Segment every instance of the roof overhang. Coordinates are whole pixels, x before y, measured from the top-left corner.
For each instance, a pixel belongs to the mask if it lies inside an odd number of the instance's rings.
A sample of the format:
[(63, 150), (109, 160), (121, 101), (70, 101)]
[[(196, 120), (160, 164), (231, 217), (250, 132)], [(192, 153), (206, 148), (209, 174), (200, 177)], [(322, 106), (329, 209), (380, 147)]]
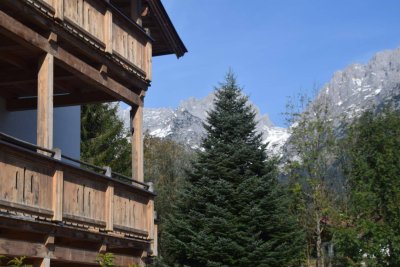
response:
[(153, 56), (158, 56), (170, 54), (175, 54), (178, 58), (184, 55), (187, 51), (187, 50), (170, 19), (163, 5), (160, 0), (144, 0), (148, 5), (149, 11), (146, 16), (142, 17), (143, 23), (143, 27), (149, 29), (151, 35), (154, 40), (153, 47)]

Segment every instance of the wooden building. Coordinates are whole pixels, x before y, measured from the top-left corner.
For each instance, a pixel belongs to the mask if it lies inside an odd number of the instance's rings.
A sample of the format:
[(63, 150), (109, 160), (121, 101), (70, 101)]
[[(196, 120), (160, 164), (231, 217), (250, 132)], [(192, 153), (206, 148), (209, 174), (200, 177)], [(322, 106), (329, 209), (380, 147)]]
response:
[[(11, 257), (26, 256), (26, 262), (35, 266), (93, 266), (99, 253), (110, 252), (114, 254), (116, 266), (129, 266), (135, 263), (143, 265), (147, 258), (157, 255), (157, 230), (154, 221), (154, 194), (150, 186), (144, 183), (143, 169), (142, 118), (144, 98), (152, 77), (152, 57), (170, 54), (180, 57), (187, 51), (174, 28), (160, 0), (0, 0), (0, 96), (8, 111), (35, 110), (36, 118), (36, 144), (27, 143), (0, 132), (0, 254)], [(54, 146), (53, 126), (56, 122), (53, 115), (55, 107), (76, 106), (89, 103), (122, 101), (131, 106), (132, 138), (132, 178), (120, 176), (108, 168), (98, 168), (70, 158)]]

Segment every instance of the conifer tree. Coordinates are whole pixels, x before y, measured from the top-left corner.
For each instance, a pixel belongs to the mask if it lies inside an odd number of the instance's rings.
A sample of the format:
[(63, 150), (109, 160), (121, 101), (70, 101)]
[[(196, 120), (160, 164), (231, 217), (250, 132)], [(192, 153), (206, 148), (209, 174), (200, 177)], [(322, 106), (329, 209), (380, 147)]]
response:
[(174, 213), (169, 219), (165, 228), (164, 245), (168, 249), (166, 257), (171, 263), (188, 266), (206, 266), (210, 267), (225, 266), (255, 267), (260, 266), (290, 266), (300, 259), (303, 237), (295, 221), (288, 213), (286, 196), (276, 179), (276, 169), (274, 160), (267, 157), (261, 134), (256, 132), (255, 112), (242, 94), (232, 73), (228, 73), (225, 81), (217, 91), (213, 110), (209, 112), (205, 127), (207, 135), (202, 144), (203, 150), (198, 152), (198, 159), (193, 164), (193, 170), (188, 173), (188, 181), (179, 200)]
[(400, 196), (400, 116), (398, 112), (385, 107), (382, 112), (377, 114), (371, 111), (366, 112), (350, 126), (346, 144), (347, 148), (346, 155), (348, 160), (347, 173), (350, 189), (350, 206), (349, 211), (343, 219), (342, 227), (335, 234), (337, 255), (341, 265), (346, 266), (360, 266), (363, 262), (367, 266), (400, 266), (400, 210), (399, 206)]
[(114, 104), (89, 104), (81, 106), (81, 158), (82, 160), (100, 167), (105, 166), (111, 167), (113, 171), (121, 173), (130, 176), (131, 172), (131, 148), (127, 139), (127, 134), (124, 128), (122, 120), (118, 117), (117, 113), (118, 105)]

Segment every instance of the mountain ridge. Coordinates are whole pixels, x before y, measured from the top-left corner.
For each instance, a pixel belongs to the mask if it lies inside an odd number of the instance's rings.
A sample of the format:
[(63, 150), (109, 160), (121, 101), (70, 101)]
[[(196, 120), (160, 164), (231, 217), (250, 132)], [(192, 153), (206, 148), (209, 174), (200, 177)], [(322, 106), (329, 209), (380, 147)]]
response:
[[(320, 90), (311, 104), (317, 104), (328, 100), (331, 119), (338, 120), (344, 117), (350, 119), (358, 116), (364, 111), (383, 104), (395, 99), (400, 99), (400, 48), (378, 52), (365, 64), (352, 64), (341, 70), (336, 71), (330, 79)], [(202, 126), (207, 116), (207, 111), (212, 108), (215, 96), (213, 92), (203, 98), (196, 98), (192, 97), (182, 101), (177, 108), (144, 108), (144, 132), (153, 136), (164, 138), (169, 138), (179, 143), (184, 144), (193, 149), (200, 149), (201, 141), (206, 134)], [(260, 114), (259, 108), (250, 101), (256, 113), (257, 131), (263, 134), (263, 143), (269, 143), (267, 148), (275, 154), (280, 155), (281, 149), (290, 136), (290, 129), (274, 126), (267, 114)], [(129, 127), (129, 110), (120, 109), (119, 113), (127, 127)]]

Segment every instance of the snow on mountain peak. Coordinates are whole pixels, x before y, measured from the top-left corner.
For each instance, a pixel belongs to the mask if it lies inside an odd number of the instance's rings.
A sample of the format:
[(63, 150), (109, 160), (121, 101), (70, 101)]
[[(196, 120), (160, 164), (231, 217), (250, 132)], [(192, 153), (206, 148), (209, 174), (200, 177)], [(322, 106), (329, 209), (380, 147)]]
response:
[[(186, 145), (194, 149), (200, 148), (202, 139), (206, 135), (203, 125), (207, 117), (208, 113), (213, 107), (215, 96), (214, 92), (203, 98), (199, 99), (192, 97), (181, 102), (178, 108), (174, 109), (170, 108), (144, 108), (144, 132), (156, 137), (165, 138), (170, 138), (175, 141)], [(269, 143), (268, 148), (273, 152), (277, 154), (289, 135), (285, 128), (274, 127), (271, 121), (267, 115), (261, 115), (259, 109), (254, 104), (250, 103), (253, 107), (256, 113), (257, 131), (263, 133), (263, 143)]]

